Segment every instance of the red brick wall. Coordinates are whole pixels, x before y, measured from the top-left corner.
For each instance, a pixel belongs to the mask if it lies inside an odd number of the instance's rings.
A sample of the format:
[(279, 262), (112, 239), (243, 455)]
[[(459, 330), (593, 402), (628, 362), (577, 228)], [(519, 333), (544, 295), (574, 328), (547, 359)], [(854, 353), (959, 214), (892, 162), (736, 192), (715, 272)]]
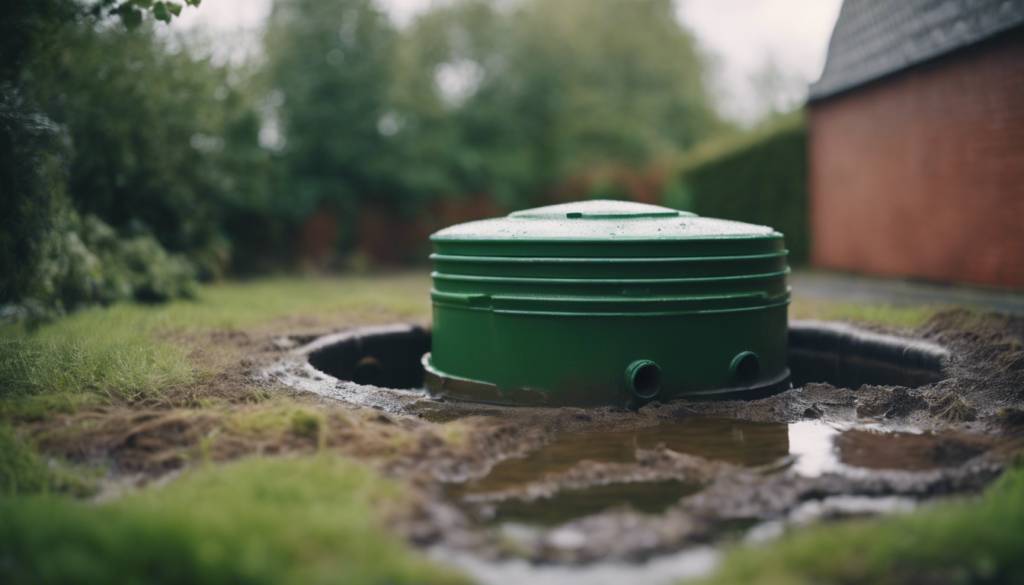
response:
[(843, 94), (809, 104), (809, 136), (812, 263), (819, 267), (877, 274), (1024, 288), (1024, 28), (1016, 30)]
[(431, 250), (429, 237), (433, 232), (458, 223), (503, 216), (508, 211), (501, 209), (487, 194), (456, 199), (443, 199), (436, 202), (419, 217), (402, 217), (387, 207), (366, 205), (360, 209), (355, 249), (365, 255), (374, 265), (392, 265), (407, 264), (425, 261)]

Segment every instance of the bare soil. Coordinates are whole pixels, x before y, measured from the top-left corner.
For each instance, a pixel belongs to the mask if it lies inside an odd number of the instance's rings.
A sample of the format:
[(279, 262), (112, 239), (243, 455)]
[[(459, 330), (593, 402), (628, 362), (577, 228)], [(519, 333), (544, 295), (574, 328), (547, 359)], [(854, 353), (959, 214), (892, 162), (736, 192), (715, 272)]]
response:
[[(418, 392), (391, 390), (336, 380), (309, 367), (302, 347), (320, 336), (366, 322), (325, 326), (312, 321), (286, 322), (252, 331), (221, 330), (188, 339), (189, 344), (211, 349), (193, 354), (198, 369), (217, 373), (193, 387), (172, 389), (162, 401), (99, 408), (33, 423), (31, 432), (44, 450), (76, 461), (110, 466), (112, 476), (147, 482), (189, 465), (227, 461), (255, 454), (297, 456), (327, 451), (359, 459), (410, 485), (411, 501), (392, 521), (393, 529), (413, 543), (471, 552), (489, 558), (516, 556), (538, 561), (578, 563), (602, 559), (640, 560), (661, 553), (735, 537), (751, 526), (791, 518), (813, 508), (822, 520), (883, 509), (869, 503), (895, 497), (921, 502), (977, 492), (999, 475), (1024, 444), (1024, 318), (948, 310), (916, 330), (872, 329), (936, 342), (951, 351), (946, 380), (914, 389), (895, 386), (865, 386), (855, 389), (812, 384), (756, 401), (651, 403), (638, 410), (510, 407), (439, 400)], [(484, 480), (501, 462), (528, 456), (571, 436), (614, 436), (692, 420), (697, 417), (776, 425), (786, 439), (780, 456), (758, 464), (673, 449), (671, 444), (638, 444), (619, 458), (582, 457), (565, 465), (541, 468), (534, 476), (493, 489), (471, 492), (463, 487)], [(666, 480), (696, 487), (660, 513), (642, 512), (623, 504), (552, 526), (519, 526), (488, 522), (485, 516), (504, 501), (536, 502), (590, 488), (612, 485), (665, 485)], [(793, 443), (784, 426), (809, 421), (846, 427), (834, 442), (843, 467), (808, 476), (793, 471), (793, 457), (784, 456)]]

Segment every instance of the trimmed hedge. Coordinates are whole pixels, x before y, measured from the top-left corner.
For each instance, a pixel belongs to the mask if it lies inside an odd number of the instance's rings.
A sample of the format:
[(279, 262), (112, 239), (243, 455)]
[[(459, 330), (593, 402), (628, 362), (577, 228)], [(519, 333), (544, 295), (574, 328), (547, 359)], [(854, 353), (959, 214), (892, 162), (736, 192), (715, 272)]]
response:
[(807, 133), (804, 119), (798, 116), (737, 140), (715, 143), (693, 151), (684, 158), (677, 173), (678, 181), (663, 192), (663, 200), (666, 205), (694, 212), (702, 216), (721, 218), (770, 226), (784, 234), (792, 265), (807, 262), (809, 250), (807, 171)]

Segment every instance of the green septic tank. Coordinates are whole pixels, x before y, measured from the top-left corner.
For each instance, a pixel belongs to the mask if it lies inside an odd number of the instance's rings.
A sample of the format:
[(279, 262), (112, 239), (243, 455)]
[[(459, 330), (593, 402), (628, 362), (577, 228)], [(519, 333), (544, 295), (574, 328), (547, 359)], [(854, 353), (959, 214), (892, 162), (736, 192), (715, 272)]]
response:
[(436, 232), (431, 238), (434, 247), (432, 352), (424, 356), (427, 389), (448, 397), (499, 403), (589, 406), (596, 405), (637, 406), (647, 401), (689, 397), (709, 398), (768, 393), (790, 387), (787, 354), (788, 270), (783, 235), (767, 227), (709, 218), (657, 206), (617, 201), (586, 201), (519, 211), (506, 217), (461, 224)]

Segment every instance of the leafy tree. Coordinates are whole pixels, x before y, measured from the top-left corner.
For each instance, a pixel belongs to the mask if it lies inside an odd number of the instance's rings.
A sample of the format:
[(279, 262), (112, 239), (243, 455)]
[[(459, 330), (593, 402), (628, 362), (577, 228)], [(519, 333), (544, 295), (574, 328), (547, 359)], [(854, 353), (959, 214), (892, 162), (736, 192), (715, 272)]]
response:
[(658, 156), (687, 148), (721, 128), (704, 87), (704, 65), (691, 34), (676, 21), (670, 0), (525, 0), (515, 3), (464, 0), (435, 6), (404, 31), (395, 31), (369, 0), (348, 0), (326, 3), (315, 0), (278, 0), (271, 15), (266, 41), (270, 85), (284, 97), (280, 112), (290, 209), (300, 217), (324, 200), (347, 213), (352, 225), (361, 203), (374, 203), (415, 214), (440, 198), (482, 193), (511, 208), (534, 204), (565, 175), (610, 161), (639, 166)]
[(220, 212), (225, 205), (236, 206), (265, 197), (268, 154), (257, 146), (259, 121), (254, 105), (233, 82), (229, 70), (184, 51), (173, 53), (145, 26), (128, 32), (112, 29), (97, 31), (90, 27), (71, 26), (26, 70), (25, 79), (37, 103), (57, 122), (67, 128), (73, 145), (68, 192), (76, 210), (97, 215), (125, 235), (152, 234), (170, 251), (187, 253), (206, 276), (217, 275), (228, 257), (229, 244), (220, 229)]
[[(238, 71), (212, 65), (210, 60), (171, 50), (154, 35), (152, 26), (135, 22), (132, 14), (149, 12), (159, 21), (180, 11), (170, 2), (42, 0), (3, 4), (0, 15), (0, 53), (5, 59), (0, 68), (0, 175), (4, 191), (0, 203), (0, 303), (25, 302), (45, 312), (90, 303), (124, 299), (155, 300), (191, 295), (196, 266), (208, 277), (217, 274), (227, 259), (226, 239), (221, 229), (226, 217), (265, 199), (268, 154), (257, 146), (258, 118), (254, 103), (245, 96)], [(187, 252), (190, 261), (173, 251)]]
[(417, 22), (403, 43), (398, 94), (404, 117), (413, 122), (406, 138), (420, 166), (443, 170), (444, 175), (434, 181), (442, 196), (484, 192), (507, 206), (520, 206), (542, 187), (556, 178), (562, 154), (558, 123), (566, 112), (558, 78), (558, 65), (542, 45), (549, 39), (541, 39), (524, 26), (520, 15), (509, 15), (484, 2), (465, 2), (432, 10)]
[[(150, 14), (158, 21), (169, 22), (182, 12), (183, 4), (172, 0), (99, 0), (88, 7), (88, 11), (94, 18), (117, 17), (129, 28), (137, 27), (143, 22), (145, 15)], [(184, 5), (193, 6), (199, 6), (202, 0), (184, 0)]]
[(283, 98), (279, 113), (283, 161), (288, 179), (287, 208), (282, 210), (296, 218), (305, 217), (318, 203), (325, 202), (346, 213), (352, 226), (359, 201), (374, 197), (387, 197), (394, 193), (395, 166), (400, 163), (393, 154), (387, 131), (381, 129), (389, 109), (392, 58), (396, 34), (388, 19), (371, 0), (278, 0), (269, 19), (265, 43), (268, 76), (275, 93)]
[(581, 160), (612, 158), (641, 163), (657, 153), (687, 148), (721, 128), (703, 81), (705, 66), (695, 47), (694, 37), (676, 20), (672, 0), (564, 0), (557, 2), (534, 0), (524, 10), (525, 28), (536, 30), (533, 41), (538, 42), (548, 39), (547, 57), (559, 63), (559, 78), (566, 100), (565, 137)]
[(418, 20), (404, 38), (398, 68), (397, 94), (408, 118), (422, 122), (419, 135), (408, 139), (423, 144), (417, 151), (445, 152), (444, 161), (434, 161), (435, 168), (445, 168), (447, 181), (458, 192), (487, 192), (512, 207), (532, 203), (562, 176), (580, 169), (610, 161), (639, 165), (659, 155), (685, 149), (722, 128), (705, 88), (704, 65), (691, 34), (676, 21), (670, 0), (527, 0), (509, 7), (479, 0), (467, 0), (434, 9)]
[[(329, 203), (344, 214), (349, 236), (367, 203), (417, 215), (441, 198), (484, 194), (508, 208), (539, 203), (564, 177), (598, 168), (639, 167), (665, 154), (687, 148), (721, 128), (702, 82), (705, 66), (688, 31), (675, 20), (671, 0), (521, 0), (514, 2), (464, 0), (436, 5), (406, 29), (396, 29), (372, 0), (276, 0), (268, 22), (261, 65), (221, 66), (194, 50), (180, 51), (153, 31), (197, 0), (40, 0), (5, 4), (0, 13), (0, 37), (0, 143), (18, 151), (0, 161), (16, 197), (0, 203), (12, 228), (0, 235), (1, 277), (35, 271), (37, 284), (64, 305), (129, 297), (162, 298), (186, 293), (186, 271), (175, 254), (184, 254), (202, 277), (216, 277), (233, 255), (236, 269), (265, 270), (267, 257), (286, 255), (293, 230), (318, 204)], [(146, 281), (104, 270), (104, 266), (140, 265), (138, 252), (163, 268)], [(7, 279), (0, 286), (0, 303), (19, 294)], [(67, 256), (78, 249), (77, 264), (94, 268), (75, 272)]]

